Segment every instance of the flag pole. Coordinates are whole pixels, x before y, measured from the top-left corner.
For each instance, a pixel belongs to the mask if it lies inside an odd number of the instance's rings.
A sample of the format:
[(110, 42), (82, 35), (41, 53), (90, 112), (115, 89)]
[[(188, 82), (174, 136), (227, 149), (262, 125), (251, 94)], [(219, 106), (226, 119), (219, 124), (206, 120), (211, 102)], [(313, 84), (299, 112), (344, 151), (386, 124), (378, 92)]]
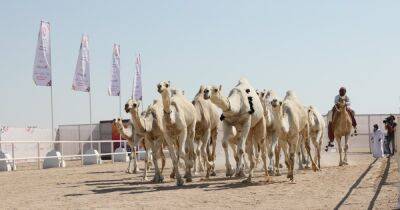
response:
[[(121, 94), (119, 94), (119, 116), (122, 121), (122, 113), (121, 108), (122, 110), (121, 105)], [(119, 148), (122, 148), (122, 137), (120, 132), (119, 139)], [(123, 124), (123, 121), (122, 122)]]
[(52, 83), (50, 89), (51, 89), (50, 93), (51, 97), (50, 96), (51, 102), (51, 123), (52, 137), (52, 141), (55, 141), (54, 136), (54, 114), (53, 99), (53, 88)]
[(92, 143), (93, 138), (92, 133), (93, 135), (92, 124), (92, 107), (91, 96), (91, 92), (89, 89), (89, 110), (90, 126), (90, 136), (91, 146), (91, 150), (93, 150), (93, 141)]

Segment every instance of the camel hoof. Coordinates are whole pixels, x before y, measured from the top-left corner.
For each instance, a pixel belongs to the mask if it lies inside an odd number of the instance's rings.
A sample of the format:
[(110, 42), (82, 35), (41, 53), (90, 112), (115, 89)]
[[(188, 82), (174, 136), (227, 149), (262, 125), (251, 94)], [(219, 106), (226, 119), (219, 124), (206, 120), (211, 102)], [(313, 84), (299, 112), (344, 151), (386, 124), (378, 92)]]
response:
[(214, 171), (213, 170), (210, 174), (210, 176), (216, 176), (216, 172)]
[(279, 164), (279, 168), (283, 168), (283, 165), (281, 164)]
[(184, 182), (183, 179), (177, 179), (176, 184), (178, 186), (183, 186)]
[(303, 168), (307, 169), (310, 169), (310, 166), (306, 166)]
[(248, 179), (243, 180), (242, 183), (245, 184), (251, 184), (252, 182), (251, 178), (246, 178)]
[(171, 180), (172, 179), (175, 179), (175, 173), (173, 171), (170, 175)]
[(163, 183), (164, 179), (165, 178), (161, 175), (155, 175), (154, 179), (153, 180), (154, 183)]
[(226, 177), (232, 177), (234, 173), (235, 172), (231, 169), (227, 169), (226, 173)]
[(349, 165), (348, 162), (343, 162), (343, 165)]
[(192, 178), (191, 177), (187, 177), (189, 178), (186, 178), (186, 182), (192, 182)]
[(344, 164), (345, 163), (341, 162), (340, 161), (339, 166), (343, 166)]
[(277, 176), (281, 176), (280, 172), (278, 171), (276, 171), (274, 175)]
[(235, 177), (241, 178), (245, 177), (245, 172), (244, 174), (243, 170), (240, 170), (239, 172), (235, 174)]

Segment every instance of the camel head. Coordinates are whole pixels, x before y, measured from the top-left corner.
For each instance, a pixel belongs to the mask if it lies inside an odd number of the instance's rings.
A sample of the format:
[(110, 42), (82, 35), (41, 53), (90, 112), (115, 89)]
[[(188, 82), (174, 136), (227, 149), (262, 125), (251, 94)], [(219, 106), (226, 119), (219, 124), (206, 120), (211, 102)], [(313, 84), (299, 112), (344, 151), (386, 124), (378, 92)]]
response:
[(134, 111), (138, 113), (139, 111), (140, 101), (132, 99), (129, 99), (127, 103), (125, 105), (125, 111), (128, 113), (132, 113), (130, 112)]
[(274, 113), (279, 114), (283, 114), (283, 105), (282, 101), (280, 101), (277, 99), (273, 99), (271, 102), (272, 109)]
[(157, 86), (157, 90), (160, 94), (166, 91), (170, 91), (171, 85), (170, 86), (170, 81), (164, 81), (160, 82)]
[(124, 126), (123, 128), (123, 123), (121, 118), (117, 118), (113, 120), (113, 124), (117, 127), (117, 129), (121, 131), (122, 129), (123, 131)]
[(340, 97), (338, 102), (335, 107), (336, 107), (337, 111), (339, 111), (339, 112), (346, 109), (346, 102), (344, 98), (342, 97)]
[(222, 85), (218, 86), (206, 86), (203, 91), (204, 95), (204, 99), (211, 99), (213, 102), (216, 99), (221, 99), (222, 97)]

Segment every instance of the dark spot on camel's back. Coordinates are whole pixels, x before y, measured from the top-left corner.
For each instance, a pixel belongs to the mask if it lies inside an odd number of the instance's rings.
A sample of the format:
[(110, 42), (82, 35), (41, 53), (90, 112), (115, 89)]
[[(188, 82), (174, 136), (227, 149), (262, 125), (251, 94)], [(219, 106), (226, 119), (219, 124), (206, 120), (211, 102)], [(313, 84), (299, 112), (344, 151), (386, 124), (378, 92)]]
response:
[(255, 112), (253, 104), (253, 98), (250, 96), (249, 95), (248, 99), (250, 107), (250, 109), (248, 113), (251, 114), (253, 114)]

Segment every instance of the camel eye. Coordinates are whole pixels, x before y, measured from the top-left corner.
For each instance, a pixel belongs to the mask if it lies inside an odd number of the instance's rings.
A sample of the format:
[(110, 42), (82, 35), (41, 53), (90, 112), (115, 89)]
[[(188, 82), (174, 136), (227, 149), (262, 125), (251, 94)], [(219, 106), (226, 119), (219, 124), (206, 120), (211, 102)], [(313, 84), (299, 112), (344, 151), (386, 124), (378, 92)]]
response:
[(168, 88), (169, 86), (169, 84), (166, 84), (165, 87)]
[(214, 93), (217, 93), (219, 91), (216, 89), (214, 89)]

